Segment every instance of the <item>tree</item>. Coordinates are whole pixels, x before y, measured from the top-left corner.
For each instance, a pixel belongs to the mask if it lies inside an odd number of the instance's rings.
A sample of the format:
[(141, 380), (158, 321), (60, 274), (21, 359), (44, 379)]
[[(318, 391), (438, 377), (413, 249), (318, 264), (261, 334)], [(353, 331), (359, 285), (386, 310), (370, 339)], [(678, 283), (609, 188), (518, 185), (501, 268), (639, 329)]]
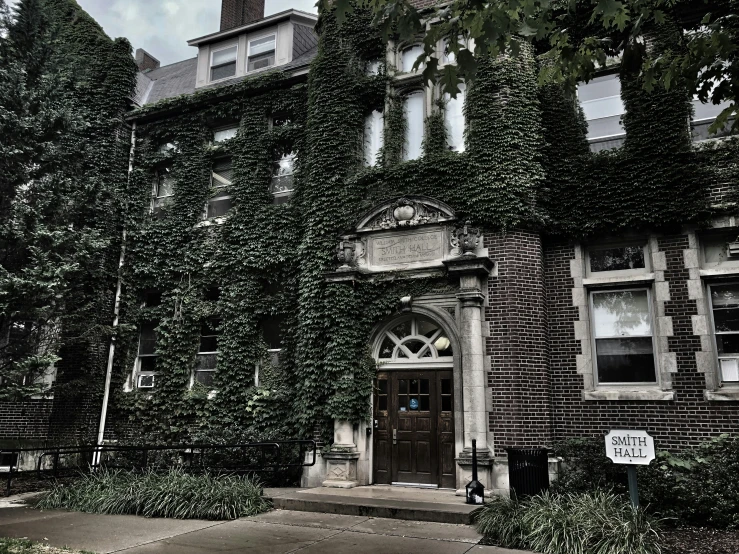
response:
[[(711, 130), (722, 128), (736, 111), (739, 94), (739, 0), (452, 0), (421, 14), (411, 0), (319, 0), (319, 7), (324, 10), (335, 4), (340, 22), (354, 8), (367, 8), (373, 11), (375, 20), (386, 39), (393, 36), (401, 40), (413, 40), (423, 34), (424, 53), (417, 59), (416, 68), (425, 63), (424, 78), (428, 81), (439, 79), (447, 92), (454, 94), (461, 79), (474, 79), (477, 62), (482, 56), (516, 55), (522, 41), (533, 42), (542, 61), (540, 79), (544, 82), (560, 82), (572, 89), (578, 81), (590, 79), (598, 69), (616, 57), (639, 72), (646, 88), (684, 86), (702, 101), (717, 104), (730, 102), (713, 125)], [(648, 36), (656, 30), (673, 23), (679, 32), (672, 47), (653, 56), (647, 54)], [(439, 71), (437, 45), (443, 41), (456, 58), (457, 64), (446, 65)], [(739, 129), (739, 118), (733, 118), (733, 130)], [(426, 21), (434, 22), (427, 30)]]

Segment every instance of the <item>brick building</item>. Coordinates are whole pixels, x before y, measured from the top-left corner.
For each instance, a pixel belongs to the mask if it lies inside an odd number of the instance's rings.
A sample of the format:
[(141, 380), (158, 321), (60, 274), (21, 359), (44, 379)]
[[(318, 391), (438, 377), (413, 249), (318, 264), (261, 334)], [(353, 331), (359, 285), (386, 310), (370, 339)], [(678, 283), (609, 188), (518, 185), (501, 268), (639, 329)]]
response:
[[(709, 136), (706, 129), (721, 108), (669, 93), (636, 91), (613, 67), (578, 89), (578, 102), (537, 87), (534, 62), (505, 61), (480, 68), (493, 80), (488, 89), (483, 78), (449, 99), (411, 68), (421, 51), (419, 45), (390, 42), (374, 52), (346, 39), (337, 62), (368, 82), (381, 82), (379, 103), (347, 89), (337, 101), (361, 105), (361, 120), (319, 127), (335, 104), (320, 102), (326, 67), (315, 60), (338, 50), (314, 15), (291, 10), (264, 18), (264, 1), (223, 0), (220, 31), (190, 41), (198, 56), (163, 67), (149, 53), (136, 53), (141, 72), (135, 89), (133, 175), (144, 185), (130, 189), (132, 207), (146, 213), (126, 263), (130, 299), (121, 320), (139, 329), (116, 352), (108, 439), (122, 439), (133, 425), (120, 414), (127, 395), (148, 398), (201, 386), (210, 390), (206, 403), (230, 394), (229, 386), (258, 389), (266, 366), (245, 361), (250, 325), (259, 330), (261, 347), (274, 366), (305, 367), (297, 327), (305, 326), (311, 298), (287, 293), (287, 309), (270, 312), (234, 284), (209, 273), (216, 252), (244, 272), (231, 278), (243, 287), (274, 271), (287, 233), (311, 256), (307, 237), (325, 233), (321, 291), (353, 296), (360, 287), (389, 285), (382, 314), (365, 323), (363, 344), (377, 363), (370, 421), (332, 418), (334, 444), (304, 476), (305, 485), (403, 482), (462, 488), (469, 479), (471, 441), (476, 439), (487, 489), (507, 488), (506, 448), (549, 446), (567, 437), (601, 436), (613, 428), (644, 429), (654, 436), (658, 448), (678, 450), (739, 428), (739, 246), (734, 195), (739, 175), (734, 138)], [(326, 232), (316, 213), (337, 199), (316, 193), (322, 158), (314, 149), (352, 125), (357, 126), (356, 167), (339, 183), (353, 187), (352, 213)], [(577, 221), (577, 211), (591, 209), (596, 220), (610, 180), (628, 183), (631, 211), (650, 198), (642, 189), (662, 187), (661, 198), (688, 190), (694, 211), (630, 223), (616, 198), (612, 221), (573, 231), (554, 219)], [(301, 231), (264, 225), (256, 234), (278, 240), (238, 261), (234, 253), (236, 218), (285, 213), (293, 209)], [(5, 438), (45, 438), (52, 400), (34, 409), (3, 406), (2, 425)], [(226, 312), (205, 308), (193, 316), (190, 341), (173, 347), (171, 315), (161, 310), (173, 300), (176, 322), (190, 278), (201, 286), (199, 301), (211, 299)], [(494, 189), (499, 185), (520, 191), (526, 212), (544, 208), (549, 218), (522, 218), (512, 227), (496, 218)], [(190, 260), (191, 269), (162, 278), (171, 268), (162, 260), (168, 250)], [(165, 244), (156, 245), (158, 224), (185, 217)], [(331, 335), (347, 314), (338, 314), (325, 330), (326, 360), (331, 357)], [(664, 168), (676, 153), (689, 161), (672, 175)], [(588, 207), (573, 201), (575, 188), (590, 190)], [(443, 136), (443, 152), (430, 156), (435, 132)], [(187, 358), (189, 365), (175, 380), (166, 374)], [(233, 372), (228, 387), (218, 386), (224, 366)], [(395, 158), (388, 145), (392, 136), (402, 136)], [(442, 44), (439, 48), (440, 63), (455, 63)], [(182, 135), (173, 135), (167, 123), (177, 119)], [(11, 431), (19, 420), (34, 430)], [(298, 289), (310, 288), (298, 271)], [(272, 283), (259, 285), (267, 300)], [(312, 257), (297, 262), (306, 273)], [(660, 118), (668, 107), (679, 114)]]

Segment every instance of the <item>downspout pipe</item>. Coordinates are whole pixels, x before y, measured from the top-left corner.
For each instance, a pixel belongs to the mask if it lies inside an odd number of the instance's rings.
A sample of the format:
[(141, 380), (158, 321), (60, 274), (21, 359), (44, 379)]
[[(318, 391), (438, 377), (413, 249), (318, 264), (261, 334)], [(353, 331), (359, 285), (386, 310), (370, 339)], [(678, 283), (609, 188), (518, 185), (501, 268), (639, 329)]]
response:
[(127, 181), (127, 185), (124, 198), (124, 216), (119, 261), (112, 326), (113, 330), (109, 348), (103, 399), (96, 443), (96, 447), (93, 459), (93, 466), (98, 465), (100, 461), (101, 453), (98, 448), (103, 445), (109, 401), (116, 343), (116, 330), (119, 324), (119, 320), (122, 290), (122, 272), (125, 259), (127, 234), (126, 221), (128, 200), (127, 196), (134, 164), (136, 137), (136, 121), (131, 123), (131, 135)]

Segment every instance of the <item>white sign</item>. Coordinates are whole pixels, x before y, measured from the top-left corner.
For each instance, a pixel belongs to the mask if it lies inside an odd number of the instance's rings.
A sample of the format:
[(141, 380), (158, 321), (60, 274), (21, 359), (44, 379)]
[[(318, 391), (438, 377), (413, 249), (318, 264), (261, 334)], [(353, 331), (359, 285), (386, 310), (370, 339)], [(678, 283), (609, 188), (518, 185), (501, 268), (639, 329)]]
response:
[(606, 456), (617, 464), (640, 465), (648, 465), (655, 457), (654, 439), (646, 431), (626, 430), (612, 430), (605, 436), (606, 452)]

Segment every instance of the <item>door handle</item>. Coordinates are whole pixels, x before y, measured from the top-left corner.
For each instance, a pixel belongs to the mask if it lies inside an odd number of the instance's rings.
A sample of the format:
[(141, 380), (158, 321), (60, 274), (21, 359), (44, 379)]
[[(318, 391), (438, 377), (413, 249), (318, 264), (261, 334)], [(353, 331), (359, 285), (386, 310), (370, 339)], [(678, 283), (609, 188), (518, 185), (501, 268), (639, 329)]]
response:
[(394, 445), (397, 444), (397, 429), (395, 428), (393, 428), (393, 433), (392, 431), (393, 439), (393, 443)]

